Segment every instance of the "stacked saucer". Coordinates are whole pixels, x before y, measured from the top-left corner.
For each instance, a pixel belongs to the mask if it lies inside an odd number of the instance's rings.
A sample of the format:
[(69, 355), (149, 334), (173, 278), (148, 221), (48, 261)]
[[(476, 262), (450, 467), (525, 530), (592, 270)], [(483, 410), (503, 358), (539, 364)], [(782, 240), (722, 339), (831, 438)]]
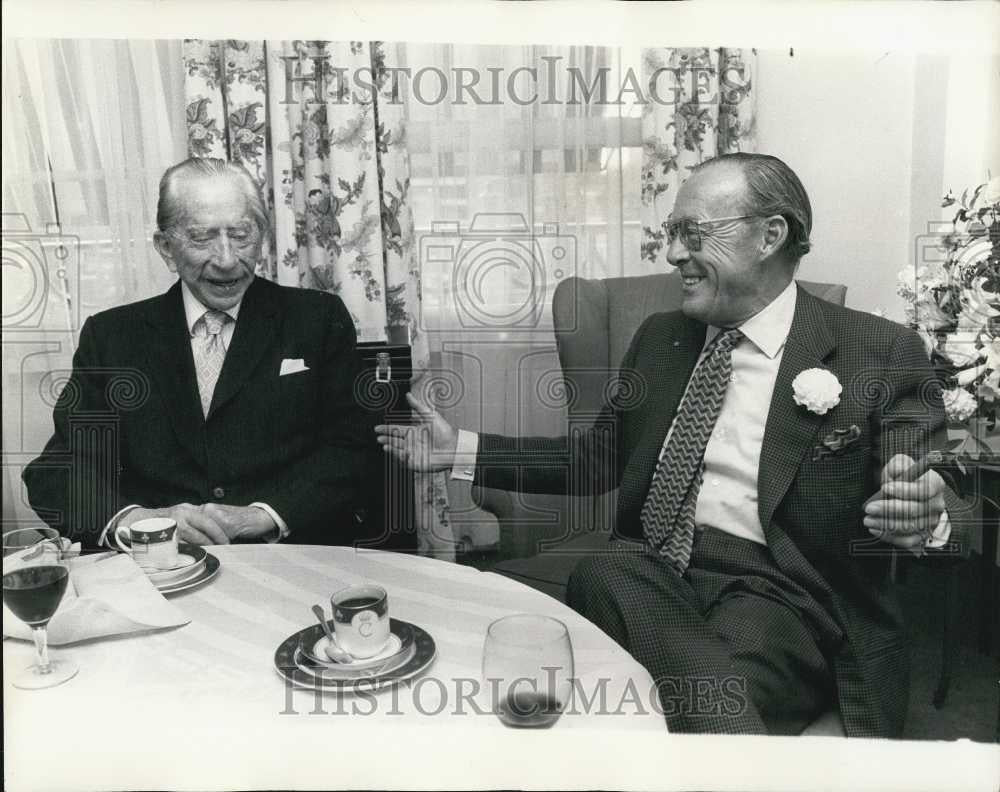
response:
[(179, 543), (178, 564), (170, 569), (143, 569), (154, 585), (161, 593), (173, 593), (191, 588), (213, 577), (219, 568), (219, 561), (201, 546), (184, 543)]

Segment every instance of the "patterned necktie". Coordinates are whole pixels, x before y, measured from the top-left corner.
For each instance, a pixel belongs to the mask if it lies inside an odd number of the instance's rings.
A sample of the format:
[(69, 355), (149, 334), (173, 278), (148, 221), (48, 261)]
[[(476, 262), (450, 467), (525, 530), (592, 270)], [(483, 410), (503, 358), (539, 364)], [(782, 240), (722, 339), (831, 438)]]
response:
[(194, 357), (201, 402), (204, 415), (207, 419), (215, 387), (225, 359), (226, 351), (221, 332), (224, 324), (232, 318), (226, 313), (215, 310), (208, 310), (194, 325), (195, 338)]
[(693, 546), (696, 506), (704, 469), (704, 452), (718, 417), (732, 371), (731, 352), (742, 337), (741, 330), (731, 329), (717, 334), (707, 355), (696, 369), (680, 405), (672, 428), (661, 452), (640, 517), (645, 536), (651, 547), (668, 560), (680, 574), (684, 573), (689, 563)]

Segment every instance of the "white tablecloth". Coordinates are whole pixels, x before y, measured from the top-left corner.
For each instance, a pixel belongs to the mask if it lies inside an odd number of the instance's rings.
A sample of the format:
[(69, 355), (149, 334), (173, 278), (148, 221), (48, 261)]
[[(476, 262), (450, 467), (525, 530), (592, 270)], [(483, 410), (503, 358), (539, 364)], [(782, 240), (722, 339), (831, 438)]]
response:
[[(456, 734), (481, 733), (488, 744), (512, 735), (492, 714), (476, 714), (475, 703), (486, 709), (487, 690), (471, 695), (481, 677), (481, 657), (486, 628), (493, 619), (518, 612), (543, 613), (563, 620), (569, 626), (579, 684), (589, 701), (582, 700), (548, 732), (530, 731), (538, 742), (561, 730), (648, 731), (664, 736), (666, 723), (650, 702), (654, 693), (649, 673), (605, 635), (558, 601), (501, 576), (427, 558), (369, 551), (287, 545), (242, 545), (212, 549), (223, 565), (217, 578), (199, 588), (170, 598), (193, 619), (189, 625), (165, 631), (53, 648), (53, 654), (71, 656), (80, 666), (79, 676), (59, 687), (40, 691), (18, 691), (5, 682), (6, 757), (11, 788), (101, 787), (254, 787), (254, 768), (289, 762), (289, 785), (338, 785), (307, 751), (317, 740), (329, 749), (323, 753), (336, 766), (337, 747), (362, 735), (374, 758), (411, 729), (430, 736), (439, 753), (414, 758), (423, 762), (454, 761), (449, 745)], [(370, 580), (387, 588), (392, 616), (424, 627), (436, 640), (438, 657), (426, 674), (409, 684), (362, 699), (291, 689), (274, 670), (273, 655), (281, 640), (315, 622), (308, 606), (322, 602), (329, 613), (329, 594), (345, 586)], [(4, 669), (18, 668), (31, 662), (33, 645), (9, 640), (4, 643)], [(364, 765), (348, 770), (354, 786), (364, 783)], [(61, 761), (50, 761), (56, 750)]]
[[(1000, 773), (1000, 749), (969, 743), (912, 743), (831, 738), (703, 737), (668, 735), (662, 718), (649, 707), (619, 706), (630, 680), (640, 697), (650, 692), (650, 679), (645, 670), (597, 629), (554, 600), (500, 576), (424, 558), (332, 548), (250, 545), (215, 549), (223, 564), (219, 577), (202, 588), (171, 598), (193, 618), (190, 624), (169, 631), (55, 648), (79, 662), (79, 676), (57, 688), (22, 692), (4, 683), (4, 786), (5, 790), (192, 789), (632, 789), (907, 790), (993, 790)], [(426, 628), (438, 643), (438, 658), (427, 674), (393, 699), (390, 692), (377, 693), (377, 704), (352, 713), (350, 699), (316, 698), (307, 691), (289, 691), (272, 666), (273, 651), (284, 638), (313, 621), (307, 606), (349, 583), (375, 581), (389, 589), (391, 614)], [(605, 714), (598, 714), (599, 703), (564, 716), (551, 730), (507, 730), (491, 715), (455, 714), (454, 679), (478, 679), (485, 628), (492, 619), (514, 612), (547, 613), (569, 625), (581, 685), (592, 694), (596, 680), (607, 679)], [(3, 650), (5, 671), (31, 662), (32, 646), (7, 639)]]

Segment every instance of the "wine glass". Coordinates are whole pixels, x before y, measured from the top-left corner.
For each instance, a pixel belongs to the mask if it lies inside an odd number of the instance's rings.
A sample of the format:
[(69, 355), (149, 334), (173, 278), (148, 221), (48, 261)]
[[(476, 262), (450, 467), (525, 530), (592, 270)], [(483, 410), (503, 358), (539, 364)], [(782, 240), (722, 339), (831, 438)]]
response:
[(16, 688), (37, 689), (56, 686), (72, 678), (78, 671), (78, 665), (67, 659), (50, 660), (47, 648), (47, 625), (62, 599), (69, 581), (69, 571), (64, 559), (58, 532), (45, 528), (41, 529), (22, 529), (5, 534), (3, 538), (4, 566), (2, 580), (4, 603), (16, 617), (31, 627), (37, 655), (35, 663), (13, 676), (12, 682)]
[(43, 542), (49, 542), (59, 545), (61, 541), (59, 531), (46, 527), (44, 528), (28, 528), (12, 530), (3, 534), (2, 541), (3, 556), (5, 560), (4, 571), (9, 571), (10, 564), (9, 557), (16, 554), (23, 554), (23, 558), (15, 559), (13, 563), (20, 565), (31, 562), (32, 553), (27, 551)]
[(547, 728), (553, 726), (564, 710), (571, 694), (574, 666), (572, 646), (566, 625), (559, 620), (542, 615), (518, 614), (497, 619), (489, 627), (484, 644), (483, 661), (483, 678), (491, 694), (493, 711), (505, 726), (515, 728)]

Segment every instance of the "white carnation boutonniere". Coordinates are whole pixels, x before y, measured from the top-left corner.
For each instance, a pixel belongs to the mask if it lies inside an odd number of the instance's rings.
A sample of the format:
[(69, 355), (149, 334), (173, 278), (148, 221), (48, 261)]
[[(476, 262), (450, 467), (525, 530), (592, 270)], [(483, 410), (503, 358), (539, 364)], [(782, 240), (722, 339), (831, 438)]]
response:
[(798, 405), (803, 406), (817, 415), (823, 415), (839, 403), (842, 387), (836, 376), (828, 370), (819, 368), (812, 368), (801, 372), (795, 377), (792, 383), (794, 400)]

